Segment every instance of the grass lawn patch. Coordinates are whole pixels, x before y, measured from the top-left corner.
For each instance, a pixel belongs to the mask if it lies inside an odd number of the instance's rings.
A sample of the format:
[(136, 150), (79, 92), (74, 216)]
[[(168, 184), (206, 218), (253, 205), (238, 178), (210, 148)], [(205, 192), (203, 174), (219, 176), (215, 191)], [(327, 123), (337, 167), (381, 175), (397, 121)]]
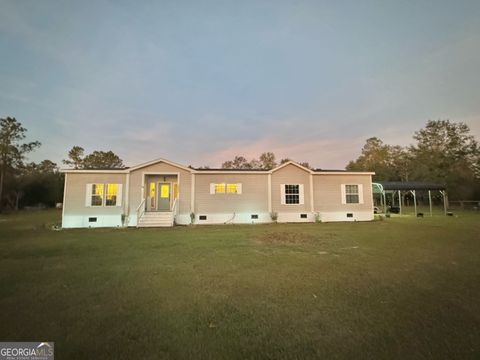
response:
[(325, 223), (204, 226), (138, 229), (88, 229), (52, 231), (51, 226), (59, 221), (60, 211), (42, 211), (0, 216), (0, 341), (55, 341), (56, 359), (157, 359), (161, 358), (202, 359), (290, 359), (294, 358), (357, 359), (429, 359), (480, 358), (480, 215), (473, 213), (459, 213), (457, 217), (398, 217), (368, 223)]

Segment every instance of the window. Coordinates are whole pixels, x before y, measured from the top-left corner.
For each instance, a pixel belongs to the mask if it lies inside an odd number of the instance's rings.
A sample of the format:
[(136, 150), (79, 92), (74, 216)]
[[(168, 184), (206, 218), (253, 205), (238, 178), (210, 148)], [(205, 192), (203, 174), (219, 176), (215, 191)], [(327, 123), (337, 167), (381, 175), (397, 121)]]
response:
[(222, 193), (222, 194), (225, 193), (225, 184), (223, 183), (219, 184), (215, 184), (215, 194)]
[(240, 183), (211, 183), (210, 186), (210, 194), (242, 194), (242, 184)]
[(258, 219), (258, 214), (252, 214), (251, 217), (251, 219)]
[(151, 182), (149, 186), (149, 190), (150, 206), (151, 208), (155, 208), (155, 186), (156, 186), (154, 182)]
[(173, 183), (173, 197), (175, 200), (178, 196), (178, 185), (177, 183)]
[(299, 204), (300, 202), (300, 194), (299, 185), (295, 185), (287, 184), (285, 186), (285, 203), (288, 204)]
[(307, 218), (307, 214), (300, 214), (300, 218), (305, 219)]
[(355, 204), (359, 203), (359, 189), (358, 185), (345, 185), (345, 189), (346, 203), (349, 204)]
[(168, 184), (161, 184), (160, 187), (160, 196), (162, 199), (166, 199), (170, 198), (170, 185)]
[(304, 184), (280, 184), (281, 200), (281, 205), (304, 205)]
[(119, 184), (106, 184), (106, 201), (105, 205), (108, 206), (115, 206), (117, 205), (118, 185)]
[(95, 183), (86, 184), (85, 201), (85, 207), (96, 207), (107, 206), (112, 207), (116, 206), (118, 207), (122, 205), (122, 184), (111, 184)]
[(232, 194), (236, 194), (237, 192), (237, 184), (227, 184), (227, 193)]
[(104, 185), (102, 184), (92, 184), (91, 199), (91, 206), (102, 206), (103, 202), (103, 191)]
[(199, 220), (207, 220), (207, 216), (205, 215), (200, 215), (199, 218)]

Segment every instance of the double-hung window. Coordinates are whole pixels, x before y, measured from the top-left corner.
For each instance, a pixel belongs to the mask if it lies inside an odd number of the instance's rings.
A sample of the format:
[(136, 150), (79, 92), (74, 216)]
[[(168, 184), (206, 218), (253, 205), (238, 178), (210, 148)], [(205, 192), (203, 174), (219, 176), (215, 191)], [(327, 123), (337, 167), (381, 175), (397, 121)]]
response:
[(236, 194), (237, 192), (237, 184), (227, 184), (227, 193), (230, 194)]
[(215, 184), (215, 194), (224, 194), (225, 192), (225, 184), (223, 183), (218, 183), (220, 184)]
[(345, 185), (345, 189), (346, 201), (347, 204), (355, 204), (359, 203), (359, 192), (358, 185)]
[(287, 205), (295, 205), (304, 204), (304, 197), (303, 184), (281, 184), (281, 203)]
[(105, 205), (108, 206), (116, 206), (117, 202), (118, 190), (118, 184), (106, 184), (106, 194), (105, 199), (106, 197)]
[(286, 184), (285, 187), (285, 203), (288, 204), (298, 204), (300, 203), (300, 199), (299, 186), (297, 183), (296, 185), (290, 184)]
[(210, 186), (210, 194), (241, 194), (242, 192), (242, 184), (240, 183), (211, 183)]
[(102, 206), (103, 202), (103, 198), (104, 186), (103, 184), (92, 184), (91, 187), (91, 197), (90, 206)]
[(122, 184), (109, 183), (105, 184), (101, 183), (86, 184), (86, 195), (85, 206), (89, 207), (112, 206), (121, 206)]
[(342, 200), (342, 204), (363, 204), (363, 185), (361, 184), (342, 184), (341, 186)]

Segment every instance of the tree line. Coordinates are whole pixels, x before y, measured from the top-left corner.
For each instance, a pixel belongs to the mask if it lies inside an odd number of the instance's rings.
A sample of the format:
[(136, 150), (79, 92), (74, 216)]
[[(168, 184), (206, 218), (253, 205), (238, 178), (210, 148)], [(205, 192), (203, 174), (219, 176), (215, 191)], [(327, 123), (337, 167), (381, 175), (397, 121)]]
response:
[[(274, 168), (291, 160), (292, 159), (286, 158), (281, 159), (277, 164), (275, 153), (270, 152), (265, 152), (260, 155), (258, 159), (254, 158), (249, 161), (243, 156), (235, 156), (233, 160), (230, 160), (223, 162), (221, 167), (224, 169), (240, 169), (263, 170), (270, 170)], [(308, 162), (300, 162), (301, 165), (307, 168), (311, 168)], [(208, 168), (207, 166), (202, 168)]]
[[(36, 163), (27, 161), (27, 155), (41, 146), (39, 141), (24, 142), (27, 134), (27, 129), (13, 117), (0, 118), (0, 211), (7, 209), (14, 210), (28, 206), (36, 206), (40, 205), (51, 207), (63, 200), (64, 174), (60, 172), (57, 163), (47, 159)], [(66, 165), (76, 169), (88, 169), (123, 168), (123, 161), (111, 151), (95, 151), (86, 155), (84, 149), (75, 145), (69, 152), (66, 160), (61, 161)]]
[[(409, 146), (390, 145), (375, 136), (367, 139), (359, 157), (347, 164), (346, 169), (352, 171), (375, 171), (374, 181), (426, 181), (442, 183), (446, 185), (451, 199), (480, 199), (480, 147), (467, 125), (460, 122), (456, 123), (448, 120), (429, 120), (424, 127), (413, 134), (414, 144)], [(27, 129), (13, 117), (0, 118), (0, 209), (17, 209), (27, 206), (43, 205), (52, 206), (62, 201), (63, 196), (64, 176), (55, 162), (47, 159), (39, 162), (27, 162), (27, 155), (41, 146), (39, 141), (25, 142)], [(111, 151), (100, 151), (96, 150), (87, 155), (81, 146), (73, 146), (62, 163), (74, 169), (111, 169), (124, 167), (122, 159)], [(237, 156), (222, 163), (222, 169), (253, 169), (269, 170), (291, 160), (286, 157), (277, 162), (275, 154), (271, 152), (264, 152), (257, 158), (248, 160), (243, 156)], [(305, 168), (311, 168), (308, 162), (299, 162)]]
[(417, 181), (434, 182), (446, 185), (450, 199), (464, 200), (471, 199), (480, 199), (480, 148), (478, 142), (470, 132), (469, 126), (461, 122), (456, 123), (449, 120), (429, 120), (424, 127), (413, 134), (413, 144), (408, 146), (390, 145), (384, 143), (381, 139), (374, 137), (367, 139), (359, 157), (347, 164), (346, 169), (353, 171), (372, 171), (376, 173), (374, 177), (374, 181)]

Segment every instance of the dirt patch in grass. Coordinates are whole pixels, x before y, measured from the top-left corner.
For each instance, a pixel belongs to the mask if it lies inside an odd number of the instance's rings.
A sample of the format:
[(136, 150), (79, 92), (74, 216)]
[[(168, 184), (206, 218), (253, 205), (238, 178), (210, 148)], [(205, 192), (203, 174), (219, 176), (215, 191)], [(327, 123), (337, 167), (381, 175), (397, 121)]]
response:
[(274, 245), (289, 244), (296, 244), (294, 245), (311, 243), (316, 240), (316, 237), (310, 234), (303, 233), (299, 232), (271, 232), (262, 234), (255, 238), (255, 241), (260, 244)]

